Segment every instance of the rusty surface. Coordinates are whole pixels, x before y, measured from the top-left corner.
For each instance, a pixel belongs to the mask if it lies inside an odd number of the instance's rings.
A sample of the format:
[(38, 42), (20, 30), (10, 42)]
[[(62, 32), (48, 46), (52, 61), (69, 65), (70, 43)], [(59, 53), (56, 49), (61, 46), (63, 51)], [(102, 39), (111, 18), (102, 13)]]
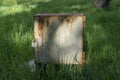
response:
[(34, 16), (34, 34), (33, 47), (35, 47), (35, 62), (38, 63), (49, 63), (66, 64), (82, 64), (84, 63), (85, 53), (83, 53), (83, 28), (85, 25), (85, 16), (82, 15), (84, 14), (38, 14)]
[(64, 14), (60, 13), (62, 14), (38, 14), (34, 15), (34, 17), (43, 16), (41, 17), (46, 16), (85, 16), (81, 13), (82, 14), (66, 14), (62, 13)]

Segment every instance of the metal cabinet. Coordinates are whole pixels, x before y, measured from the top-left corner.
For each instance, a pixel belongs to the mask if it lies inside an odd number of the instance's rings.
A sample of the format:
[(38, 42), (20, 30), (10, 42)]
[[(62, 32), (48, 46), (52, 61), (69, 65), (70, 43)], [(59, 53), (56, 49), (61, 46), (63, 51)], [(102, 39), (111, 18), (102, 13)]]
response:
[(85, 54), (83, 50), (83, 38), (84, 38), (83, 34), (85, 23), (85, 16), (82, 14), (36, 14), (34, 17), (34, 39), (32, 43), (32, 47), (36, 48), (35, 49), (35, 62), (39, 64), (55, 63), (56, 64), (83, 64), (84, 62)]

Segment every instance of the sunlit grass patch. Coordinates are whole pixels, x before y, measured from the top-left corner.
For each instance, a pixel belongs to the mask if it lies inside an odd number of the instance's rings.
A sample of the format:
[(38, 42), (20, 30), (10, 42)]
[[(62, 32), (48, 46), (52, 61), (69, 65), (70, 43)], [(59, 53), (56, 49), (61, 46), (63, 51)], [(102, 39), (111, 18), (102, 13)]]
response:
[(26, 4), (32, 4), (30, 3), (34, 4), (32, 3), (43, 2), (48, 2), (52, 0), (1, 0), (0, 3), (1, 6), (9, 6), (13, 5)]
[(36, 5), (30, 5), (26, 4), (24, 5), (20, 5), (6, 6), (0, 6), (0, 10), (1, 16), (5, 16), (10, 14), (11, 15), (15, 14), (16, 13), (20, 13), (26, 11), (26, 12), (30, 12), (31, 10), (32, 9), (36, 7)]

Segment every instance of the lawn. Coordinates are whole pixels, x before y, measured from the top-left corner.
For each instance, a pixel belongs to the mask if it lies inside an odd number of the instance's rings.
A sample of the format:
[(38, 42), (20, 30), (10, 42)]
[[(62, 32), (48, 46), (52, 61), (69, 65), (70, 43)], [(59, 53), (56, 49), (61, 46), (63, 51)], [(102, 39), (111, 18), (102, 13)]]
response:
[[(101, 9), (96, 9), (93, 4), (93, 0), (0, 0), (0, 80), (120, 80), (120, 0), (112, 0), (110, 5), (109, 8), (104, 9), (100, 10)], [(39, 68), (37, 68), (36, 72), (31, 72), (26, 63), (34, 57), (34, 50), (31, 46), (31, 44), (33, 37), (33, 16), (38, 13), (83, 13), (86, 17), (86, 24), (84, 34), (84, 50), (86, 53), (86, 58), (85, 63), (83, 66), (71, 65), (56, 65), (48, 64), (44, 70), (44, 65)]]

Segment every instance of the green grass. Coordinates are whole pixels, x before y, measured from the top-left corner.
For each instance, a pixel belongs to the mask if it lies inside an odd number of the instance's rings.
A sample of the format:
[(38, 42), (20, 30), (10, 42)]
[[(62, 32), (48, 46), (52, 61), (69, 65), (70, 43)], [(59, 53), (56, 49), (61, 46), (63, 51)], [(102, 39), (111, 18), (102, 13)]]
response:
[[(93, 0), (0, 0), (0, 80), (38, 80), (42, 79), (43, 80), (120, 80), (120, 1), (118, 0), (112, 0), (110, 7), (107, 9), (100, 10), (95, 8), (93, 4)], [(35, 72), (30, 72), (29, 68), (26, 66), (25, 62), (26, 62), (33, 58), (34, 54), (34, 50), (31, 46), (31, 44), (33, 37), (33, 15), (39, 13), (83, 13), (86, 17), (86, 25), (84, 35), (85, 33), (84, 45), (84, 49), (86, 53), (86, 59), (85, 63), (82, 67), (71, 65), (58, 65), (59, 68), (57, 69), (56, 65), (47, 65), (46, 70), (43, 70), (43, 66)]]

